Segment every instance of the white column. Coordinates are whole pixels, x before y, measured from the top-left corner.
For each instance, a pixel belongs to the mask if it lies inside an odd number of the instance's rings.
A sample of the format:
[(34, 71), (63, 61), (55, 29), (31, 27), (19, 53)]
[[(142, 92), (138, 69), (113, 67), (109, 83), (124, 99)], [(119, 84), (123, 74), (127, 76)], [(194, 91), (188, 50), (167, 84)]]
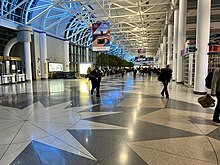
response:
[(163, 68), (164, 67), (163, 62), (163, 43), (161, 43), (160, 46), (160, 68)]
[(157, 51), (156, 56), (158, 59), (157, 63), (159, 68), (160, 68), (160, 48), (158, 48)]
[(192, 79), (193, 81), (193, 73), (192, 75), (193, 67), (193, 54), (191, 53), (189, 53), (189, 63), (188, 76), (189, 76), (188, 79), (188, 85), (191, 86), (192, 86), (193, 82)]
[(35, 32), (33, 33), (34, 37), (34, 50), (32, 51), (36, 52), (34, 54), (33, 60), (34, 59), (34, 67), (33, 71), (35, 72), (32, 73), (34, 78), (37, 80), (41, 79), (41, 69), (40, 54), (40, 34), (39, 32)]
[(172, 68), (173, 72), (172, 77), (173, 80), (176, 80), (177, 74), (177, 60), (178, 44), (178, 33), (179, 17), (179, 10), (177, 7), (174, 11), (174, 30), (173, 45), (173, 61)]
[(164, 69), (166, 65), (167, 64), (166, 61), (166, 48), (167, 40), (166, 42), (167, 38), (166, 36), (163, 36), (163, 48), (162, 53), (163, 59), (162, 63), (163, 61), (162, 66)]
[(178, 40), (178, 44), (177, 61), (177, 82), (181, 82), (183, 81), (182, 74), (182, 65), (183, 65), (182, 61), (181, 50), (183, 50), (185, 45), (186, 35), (186, 26), (187, 10), (187, 0), (180, 0), (179, 3), (179, 21)]
[(74, 56), (76, 55), (73, 56), (74, 52), (75, 54), (72, 43), (70, 46), (69, 44), (71, 52), (71, 57), (70, 62), (75, 62)]
[(46, 33), (40, 33), (40, 55), (41, 71), (41, 78), (44, 79), (48, 79), (48, 70), (47, 55), (47, 42)]
[(208, 51), (208, 47), (210, 31), (210, 24), (211, 4), (211, 0), (198, 0), (197, 17), (197, 23), (196, 42), (197, 51), (196, 54), (195, 74), (194, 91), (196, 93), (206, 93), (207, 90), (205, 86), (205, 77), (207, 76), (208, 68), (208, 54), (207, 56)]
[(167, 63), (168, 65), (172, 64), (172, 60), (169, 59), (172, 57), (172, 48), (173, 34), (173, 25), (174, 24), (170, 23), (168, 25), (168, 52)]
[(89, 62), (89, 48), (86, 48), (86, 62)]
[(70, 63), (69, 56), (69, 41), (64, 41), (64, 72), (69, 72), (69, 61)]
[(31, 39), (32, 27), (27, 25), (23, 25), (18, 27), (18, 32), (17, 36), (18, 42), (22, 42), (24, 44), (24, 48), (25, 64), (25, 68), (26, 80), (31, 81), (32, 79), (32, 75), (31, 58), (31, 50), (30, 45)]
[(24, 45), (25, 62), (25, 66), (26, 80), (32, 80), (32, 75), (31, 60), (31, 53), (30, 46), (30, 42), (25, 42), (23, 43)]

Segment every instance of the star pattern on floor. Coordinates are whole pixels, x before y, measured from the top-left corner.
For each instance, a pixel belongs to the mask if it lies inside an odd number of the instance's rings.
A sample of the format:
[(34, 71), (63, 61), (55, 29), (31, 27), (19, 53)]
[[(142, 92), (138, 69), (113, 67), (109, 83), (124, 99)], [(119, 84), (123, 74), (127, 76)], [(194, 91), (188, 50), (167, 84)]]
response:
[[(44, 145), (50, 146), (57, 149), (78, 155), (82, 157), (96, 161), (96, 158), (83, 147), (68, 131), (68, 129), (73, 129), (78, 125), (84, 124), (85, 129), (86, 125), (101, 129), (125, 129), (125, 128), (92, 122), (83, 123), (83, 120), (89, 117), (102, 116), (114, 114), (119, 112), (82, 112), (86, 109), (88, 109), (88, 105), (84, 106), (77, 107), (71, 108), (66, 108), (72, 103), (68, 102), (49, 107), (45, 107), (39, 102), (32, 105), (27, 107), (23, 109), (19, 109), (10, 107), (1, 106), (0, 119), (0, 126), (1, 130), (0, 139), (5, 139), (0, 142), (1, 149), (0, 156), (0, 164), (10, 164), (25, 148), (31, 144), (35, 146)], [(92, 107), (97, 105), (89, 105)]]
[[(67, 88), (76, 90), (76, 95), (70, 96), (68, 93), (68, 99), (64, 98), (57, 103), (55, 98), (52, 102), (45, 102), (41, 99), (31, 105), (18, 108), (13, 108), (13, 106), (1, 106), (0, 117), (0, 139), (4, 139), (0, 144), (0, 164), (14, 164), (18, 163), (25, 164), (41, 164), (45, 165), (55, 161), (58, 164), (78, 164), (89, 165), (136, 164), (140, 165), (149, 164), (199, 164), (210, 165), (217, 164), (220, 156), (217, 151), (220, 149), (219, 140), (219, 127), (214, 125), (210, 121), (213, 111), (206, 111), (197, 105), (176, 100), (163, 98), (153, 95), (147, 94), (143, 89), (147, 85), (141, 80), (123, 79), (118, 78), (104, 81), (101, 88), (101, 98), (97, 98), (89, 95), (87, 90), (87, 95), (79, 96), (79, 91), (76, 86)], [(65, 96), (66, 94), (57, 95), (57, 99)]]
[[(134, 113), (138, 112), (131, 109), (135, 106), (130, 102), (130, 109), (127, 105), (129, 101), (125, 99), (116, 106), (120, 112), (121, 108), (125, 108), (124, 113), (116, 114), (109, 116), (105, 116), (89, 118), (87, 120), (109, 124), (114, 124), (129, 128), (127, 130), (116, 132), (110, 129), (109, 133), (86, 129), (71, 131), (71, 134), (75, 137), (86, 147), (86, 144), (83, 139), (88, 138), (95, 139), (102, 138), (97, 141), (92, 141), (93, 146), (88, 146), (88, 147), (92, 153), (96, 152), (91, 149), (97, 144), (103, 145), (104, 147), (108, 148), (108, 146), (119, 146), (119, 144), (123, 144), (123, 142), (116, 139), (122, 139), (128, 143), (124, 144), (128, 146), (148, 164), (155, 164), (153, 163), (161, 164), (161, 159), (156, 159), (161, 156), (169, 160), (166, 164), (171, 164), (177, 160), (179, 160), (181, 165), (181, 161), (190, 164), (190, 162), (194, 162), (196, 164), (215, 164), (219, 161), (214, 151), (213, 150), (212, 145), (208, 139), (210, 132), (213, 134), (217, 132), (219, 126), (213, 125), (210, 119), (213, 116), (209, 113), (199, 111), (193, 112), (188, 109), (192, 107), (197, 108), (197, 106), (189, 103), (185, 103), (186, 109), (176, 109), (161, 107), (161, 103), (167, 106), (167, 101), (159, 103), (156, 101), (158, 98), (147, 96), (146, 99), (157, 102), (155, 106), (147, 103), (142, 97), (143, 104), (138, 107), (142, 107), (136, 116), (137, 121), (132, 124), (132, 118), (127, 122), (128, 116), (135, 117)], [(159, 143), (158, 147), (166, 144), (176, 149), (180, 148), (187, 151), (185, 155), (176, 154), (181, 151), (178, 150), (177, 153), (162, 150), (167, 147), (163, 147), (160, 151), (154, 147), (156, 143)], [(195, 153), (202, 150), (212, 153), (212, 155), (202, 155), (205, 153), (191, 155), (196, 147)], [(144, 144), (152, 141), (156, 141), (149, 147), (145, 147)], [(110, 144), (107, 146), (104, 145), (111, 139), (117, 144)], [(196, 144), (189, 147), (180, 147), (185, 143), (189, 145)], [(106, 153), (106, 155), (110, 155), (114, 152), (109, 149), (107, 150), (111, 153)], [(106, 141), (100, 144), (101, 139), (106, 139)], [(176, 138), (176, 142), (181, 142), (178, 146), (174, 142)], [(195, 146), (201, 143), (205, 144), (202, 146)], [(114, 163), (121, 158), (118, 156)], [(99, 158), (99, 160), (105, 159), (104, 156)], [(112, 148), (115, 152), (118, 150), (113, 147)], [(175, 99), (170, 101), (175, 103)], [(88, 133), (92, 131), (92, 136)], [(144, 156), (145, 154), (150, 156), (148, 157)], [(129, 129), (130, 128), (135, 128), (135, 130)], [(98, 157), (101, 155), (96, 153)], [(132, 95), (127, 98), (132, 98)], [(135, 104), (137, 103), (134, 99)]]

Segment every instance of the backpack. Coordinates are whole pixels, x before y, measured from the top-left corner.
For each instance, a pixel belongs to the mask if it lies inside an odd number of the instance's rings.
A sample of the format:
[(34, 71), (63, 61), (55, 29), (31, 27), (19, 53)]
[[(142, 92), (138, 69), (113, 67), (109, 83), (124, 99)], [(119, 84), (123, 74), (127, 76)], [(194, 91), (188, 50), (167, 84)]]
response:
[(209, 89), (211, 89), (212, 80), (213, 76), (213, 72), (209, 72), (206, 78), (205, 79), (205, 86)]
[(162, 78), (161, 73), (158, 77), (158, 81), (162, 81)]

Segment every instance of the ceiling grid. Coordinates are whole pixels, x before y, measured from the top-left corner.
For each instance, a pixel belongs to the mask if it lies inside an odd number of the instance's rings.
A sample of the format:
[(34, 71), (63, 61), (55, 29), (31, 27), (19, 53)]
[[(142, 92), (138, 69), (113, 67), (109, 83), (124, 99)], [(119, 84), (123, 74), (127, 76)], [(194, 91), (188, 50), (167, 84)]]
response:
[[(1, 0), (0, 3), (1, 15), (1, 19), (8, 20), (21, 24), (29, 24), (35, 28), (70, 40), (70, 41), (83, 46), (87, 46), (91, 47), (91, 37), (92, 39), (91, 29), (92, 23), (100, 21), (108, 21), (111, 25), (111, 43), (116, 50), (121, 47), (120, 51), (126, 52), (131, 55), (136, 55), (138, 49), (146, 49), (147, 55), (155, 55), (161, 42), (163, 35), (167, 35), (167, 25), (173, 18), (173, 12), (178, 4), (178, 0)], [(197, 0), (188, 0), (187, 27), (187, 37), (195, 37), (196, 25), (196, 16)], [(219, 0), (212, 0), (211, 33), (216, 33), (220, 32), (219, 28), (220, 16), (220, 4)], [(90, 42), (86, 42), (87, 38)]]

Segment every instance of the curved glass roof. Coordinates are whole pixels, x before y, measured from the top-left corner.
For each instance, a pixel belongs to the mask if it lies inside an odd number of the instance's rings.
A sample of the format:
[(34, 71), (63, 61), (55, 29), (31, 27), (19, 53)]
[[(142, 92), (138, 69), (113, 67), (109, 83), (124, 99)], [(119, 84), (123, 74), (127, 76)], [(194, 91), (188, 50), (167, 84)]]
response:
[(33, 1), (35, 0), (1, 0), (0, 3), (1, 11), (1, 15), (4, 19), (8, 19), (15, 22), (23, 24), (25, 24), (26, 20), (31, 18), (31, 13), (29, 13), (29, 8), (35, 6), (36, 6), (37, 0)]
[[(92, 23), (96, 22), (97, 20), (93, 14), (93, 8), (89, 5), (83, 4), (79, 2), (74, 2), (71, 0), (61, 0), (63, 1), (57, 0), (1, 0), (0, 2), (1, 12), (1, 16), (5, 19), (21, 24), (26, 24), (30, 25), (36, 29), (41, 31), (45, 31), (48, 33), (67, 39), (75, 44), (86, 47), (91, 47), (92, 37), (92, 33), (91, 29)], [(114, 43), (114, 37), (115, 36), (111, 35), (112, 42), (111, 47), (109, 53), (115, 55), (122, 57), (128, 56), (128, 53), (124, 51), (116, 45), (118, 43)]]
[[(167, 28), (168, 24), (173, 22), (173, 13), (178, 4), (178, 0), (0, 0), (1, 16), (2, 19), (6, 19), (21, 24), (29, 24), (36, 29), (64, 38), (68, 39), (73, 43), (88, 47), (91, 47), (91, 24), (98, 21), (106, 21), (110, 22), (111, 38), (112, 44), (110, 53), (120, 54), (119, 49), (114, 46), (115, 44), (123, 50), (122, 53), (125, 58), (129, 55), (138, 55), (138, 49), (146, 49), (146, 56), (155, 56), (159, 48), (163, 38), (163, 36), (167, 36), (168, 32)], [(196, 33), (197, 0), (190, 0), (187, 5), (188, 9), (187, 16), (187, 37), (195, 37)], [(214, 23), (211, 26), (211, 33), (219, 33), (219, 26), (215, 22), (219, 22), (219, 0), (212, 0), (212, 4), (211, 19)]]

